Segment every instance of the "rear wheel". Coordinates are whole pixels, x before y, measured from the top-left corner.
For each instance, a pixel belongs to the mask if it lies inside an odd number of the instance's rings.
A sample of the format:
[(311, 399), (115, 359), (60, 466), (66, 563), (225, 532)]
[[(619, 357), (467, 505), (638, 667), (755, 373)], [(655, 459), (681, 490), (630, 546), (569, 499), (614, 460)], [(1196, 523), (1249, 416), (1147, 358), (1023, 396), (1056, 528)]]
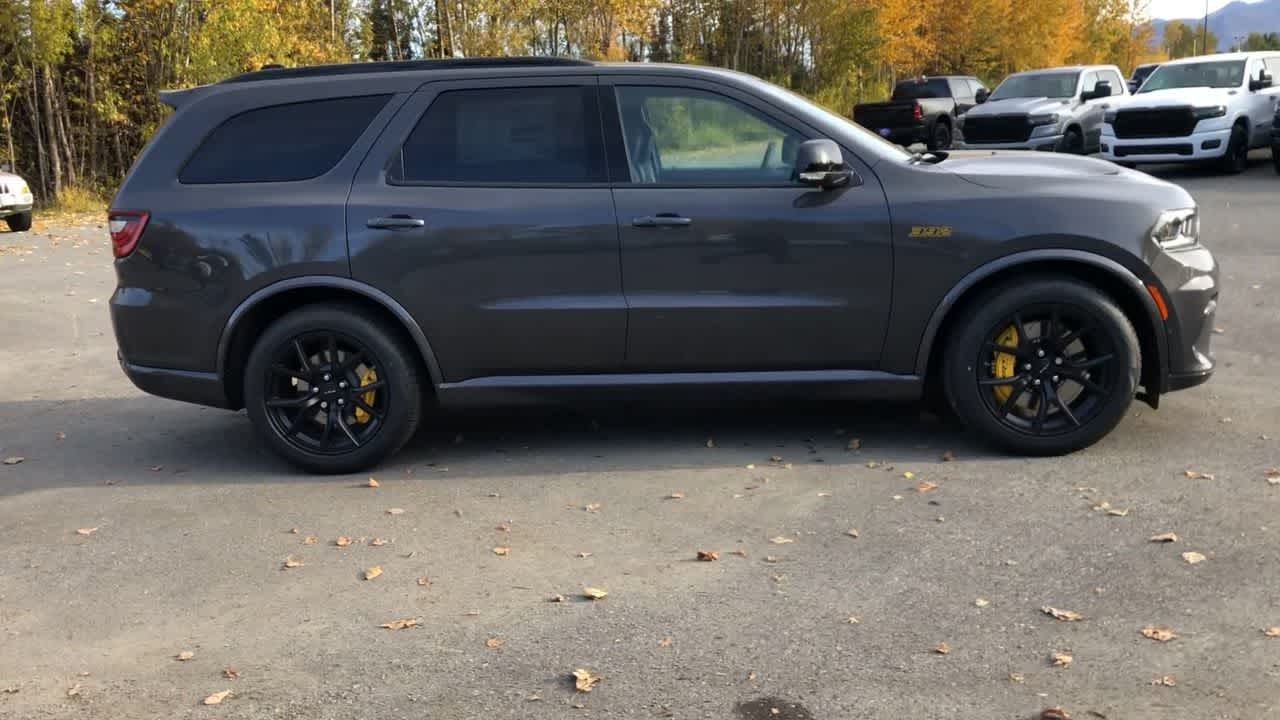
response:
[(9, 229), (14, 232), (21, 232), (28, 231), (32, 224), (33, 213), (30, 211), (8, 216), (6, 219), (6, 223)]
[(1135, 394), (1139, 375), (1140, 353), (1136, 333), (1120, 309), (1097, 289), (1068, 278), (1043, 277), (1016, 282), (987, 292), (978, 299), (951, 334), (943, 364), (944, 382), (949, 402), (964, 423), (993, 444), (1013, 452), (1034, 455), (1064, 454), (1089, 446), (1110, 432), (1121, 421)]
[(423, 391), (420, 366), (413, 350), (379, 318), (358, 307), (326, 304), (305, 307), (286, 315), (267, 328), (251, 352), (244, 372), (245, 404), (250, 419), (273, 451), (297, 466), (314, 473), (346, 473), (365, 469), (396, 453), (416, 430), (422, 413)]
[(1226, 152), (1221, 161), (1221, 171), (1227, 174), (1238, 174), (1247, 169), (1249, 148), (1248, 133), (1243, 125), (1237, 124), (1232, 129)]
[(932, 133), (929, 150), (946, 150), (951, 148), (952, 142), (952, 132), (950, 126), (945, 122), (939, 121), (935, 123)]

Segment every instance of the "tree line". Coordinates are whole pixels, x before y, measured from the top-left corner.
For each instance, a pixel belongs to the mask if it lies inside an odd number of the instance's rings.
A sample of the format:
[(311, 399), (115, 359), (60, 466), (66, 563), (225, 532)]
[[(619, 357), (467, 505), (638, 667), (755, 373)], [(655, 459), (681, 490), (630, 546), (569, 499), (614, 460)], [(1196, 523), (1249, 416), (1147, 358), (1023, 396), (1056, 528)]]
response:
[(273, 62), (289, 66), (313, 63), (502, 55), (558, 55), (614, 60), (695, 63), (734, 68), (784, 85), (846, 115), (856, 101), (881, 97), (896, 78), (918, 74), (970, 73), (994, 83), (1010, 71), (1076, 62), (1112, 62), (1126, 68), (1161, 55), (1146, 18), (1147, 0), (3, 0), (0, 4), (0, 160), (28, 178), (42, 202), (54, 201), (68, 187), (110, 193), (168, 112), (158, 99), (159, 90), (208, 83)]

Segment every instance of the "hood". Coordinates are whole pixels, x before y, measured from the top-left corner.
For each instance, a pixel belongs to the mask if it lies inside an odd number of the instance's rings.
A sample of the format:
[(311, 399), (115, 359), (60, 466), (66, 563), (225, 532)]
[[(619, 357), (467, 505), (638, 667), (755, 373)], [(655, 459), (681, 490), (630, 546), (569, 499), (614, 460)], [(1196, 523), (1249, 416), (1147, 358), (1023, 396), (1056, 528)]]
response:
[(1158, 108), (1184, 106), (1212, 106), (1229, 104), (1241, 90), (1234, 88), (1218, 88), (1196, 87), (1194, 88), (1174, 88), (1141, 93), (1119, 99), (1111, 105), (1115, 108)]
[(0, 181), (9, 182), (25, 182), (25, 180), (16, 174), (0, 171)]
[(987, 187), (1006, 189), (1023, 189), (1038, 184), (1059, 180), (1129, 176), (1149, 178), (1146, 174), (1126, 170), (1108, 161), (1093, 158), (1061, 154), (1025, 151), (972, 151), (952, 151), (939, 166), (975, 184)]
[(1023, 114), (1042, 114), (1055, 112), (1071, 106), (1071, 100), (1053, 98), (1039, 97), (1037, 98), (1011, 98), (1003, 100), (988, 101), (967, 111), (966, 116), (971, 117)]

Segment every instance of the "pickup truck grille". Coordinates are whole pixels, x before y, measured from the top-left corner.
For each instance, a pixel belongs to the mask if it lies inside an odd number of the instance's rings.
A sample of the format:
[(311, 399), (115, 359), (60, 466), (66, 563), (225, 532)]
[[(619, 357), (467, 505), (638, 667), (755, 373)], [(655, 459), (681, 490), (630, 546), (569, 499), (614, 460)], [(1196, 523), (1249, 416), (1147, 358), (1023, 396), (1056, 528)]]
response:
[(917, 122), (913, 114), (913, 104), (896, 106), (882, 107), (855, 108), (854, 119), (860, 125), (875, 132), (883, 128), (897, 128), (914, 126)]
[(1024, 142), (1029, 139), (1032, 129), (1025, 115), (1008, 115), (1006, 116), (972, 116), (966, 117), (963, 128), (963, 135), (966, 143), (1013, 143)]
[(1186, 137), (1192, 133), (1197, 123), (1191, 107), (1179, 108), (1118, 110), (1113, 126), (1116, 138), (1131, 139), (1170, 137)]

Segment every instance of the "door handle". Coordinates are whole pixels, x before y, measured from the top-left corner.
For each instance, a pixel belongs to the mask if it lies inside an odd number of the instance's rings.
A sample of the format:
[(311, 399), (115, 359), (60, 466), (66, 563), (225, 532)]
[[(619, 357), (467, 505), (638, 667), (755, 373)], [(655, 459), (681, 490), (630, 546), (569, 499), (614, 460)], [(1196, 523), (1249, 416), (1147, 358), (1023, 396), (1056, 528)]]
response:
[(692, 225), (692, 219), (672, 214), (659, 214), (659, 215), (635, 217), (631, 224), (636, 227), (682, 227)]
[(371, 218), (367, 222), (367, 227), (374, 229), (407, 229), (425, 227), (425, 222), (423, 219), (411, 217), (407, 215), (391, 215), (393, 216)]

